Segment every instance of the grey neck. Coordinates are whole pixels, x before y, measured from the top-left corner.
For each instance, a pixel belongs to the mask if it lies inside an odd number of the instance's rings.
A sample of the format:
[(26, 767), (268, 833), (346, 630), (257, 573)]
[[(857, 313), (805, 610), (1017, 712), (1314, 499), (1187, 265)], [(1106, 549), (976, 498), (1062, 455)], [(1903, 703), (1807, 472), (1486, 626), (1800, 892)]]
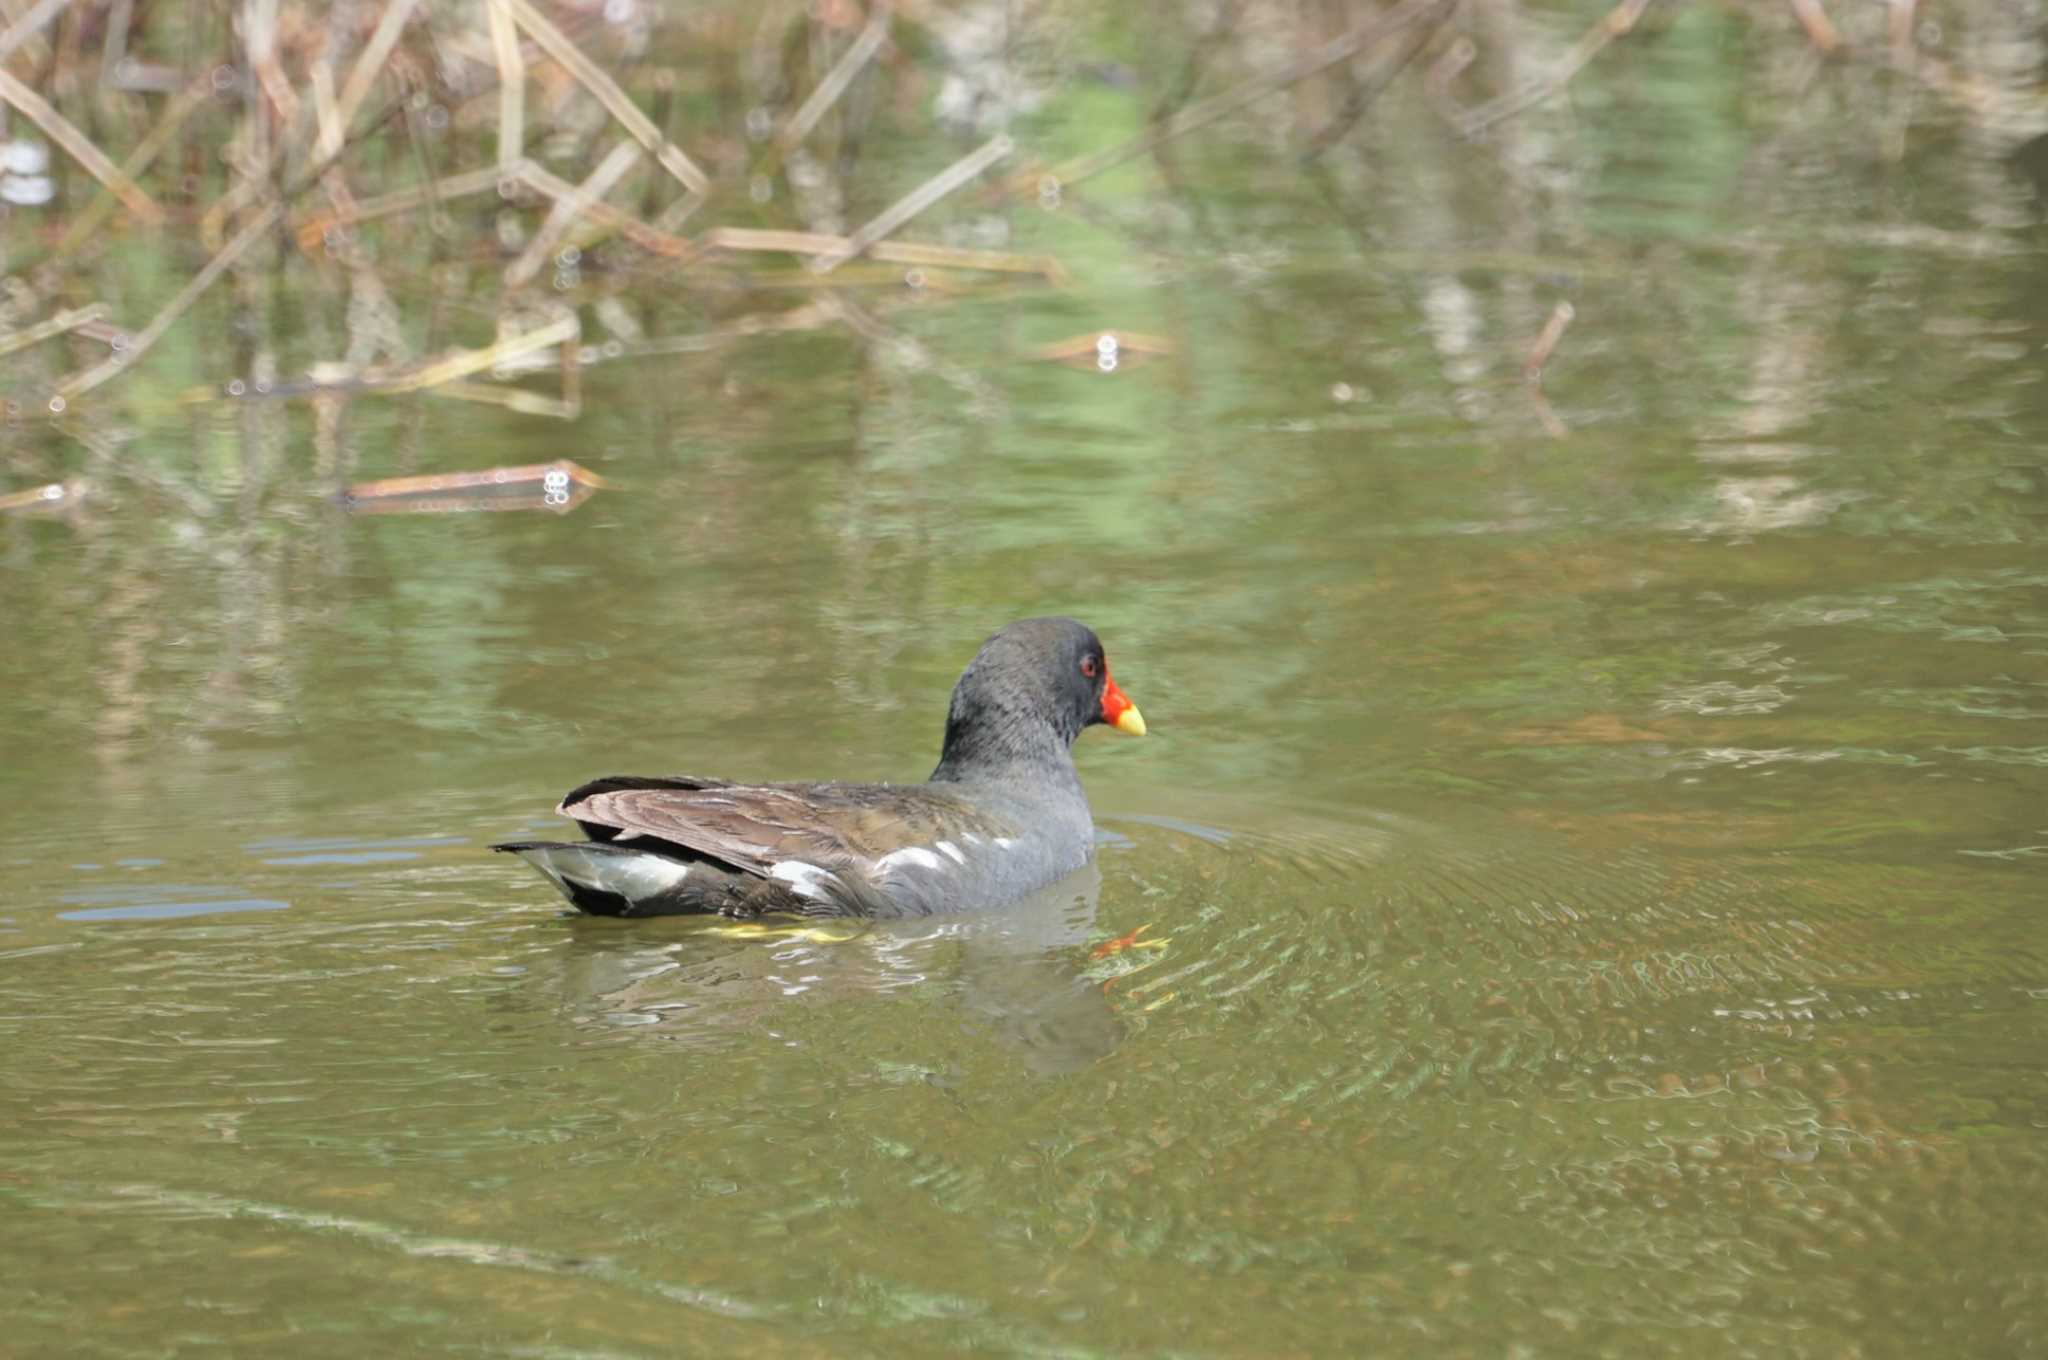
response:
[(1072, 760), (1071, 747), (1075, 735), (1058, 730), (1044, 718), (1015, 712), (982, 711), (971, 724), (961, 722), (957, 709), (949, 718), (941, 758), (930, 778), (930, 782), (978, 782), (1020, 775), (1059, 786), (1079, 789), (1079, 777)]

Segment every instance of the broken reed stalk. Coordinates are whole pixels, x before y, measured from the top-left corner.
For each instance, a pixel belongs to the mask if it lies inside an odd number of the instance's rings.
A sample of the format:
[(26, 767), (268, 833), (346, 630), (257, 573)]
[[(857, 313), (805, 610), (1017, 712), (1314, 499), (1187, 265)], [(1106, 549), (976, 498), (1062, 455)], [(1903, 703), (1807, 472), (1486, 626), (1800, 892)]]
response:
[(1833, 55), (1843, 47), (1844, 43), (1838, 30), (1829, 18), (1818, 0), (1790, 0), (1790, 7), (1815, 48), (1824, 55)]
[[(122, 172), (132, 180), (139, 180), (195, 111), (209, 101), (212, 95), (211, 72), (206, 72), (195, 78), (176, 94), (122, 165)], [(73, 222), (53, 250), (53, 256), (59, 260), (68, 257), (96, 232), (118, 199), (110, 188), (104, 187)]]
[(316, 127), (315, 148), (322, 157), (332, 157), (344, 143), (344, 126), (339, 116), (339, 106), (335, 91), (332, 63), (319, 59), (312, 66), (308, 77)]
[(779, 152), (785, 154), (801, 143), (827, 111), (835, 104), (855, 78), (873, 58), (888, 38), (892, 21), (892, 0), (878, 0), (869, 21), (854, 42), (806, 100), (785, 123), (776, 140)]
[(998, 134), (982, 146), (924, 183), (849, 236), (843, 246), (813, 259), (809, 267), (820, 276), (857, 256), (941, 199), (980, 174), (996, 161), (1009, 154), (1014, 144), (1007, 135)]
[(506, 0), (486, 0), (493, 51), (499, 74), (499, 114), (497, 136), (497, 157), (500, 173), (509, 176), (523, 157), (525, 65), (516, 28)]
[(1417, 26), (1403, 48), (1390, 58), (1377, 64), (1363, 79), (1354, 80), (1339, 111), (1311, 137), (1301, 159), (1311, 161), (1328, 151), (1359, 121), (1372, 104), (1435, 38), (1454, 13), (1454, 9), (1447, 7), (1425, 23)]
[(97, 321), (106, 315), (107, 309), (104, 304), (96, 303), (84, 307), (61, 312), (40, 323), (0, 335), (0, 355), (4, 355)]
[[(1056, 257), (885, 240), (869, 247), (866, 253), (873, 260), (925, 267), (970, 269), (994, 272), (1040, 274), (1050, 285), (1065, 286), (1069, 277)], [(747, 252), (773, 252), (817, 256), (844, 254), (851, 244), (851, 238), (806, 232), (724, 227), (705, 232), (697, 244), (703, 250), (724, 249)]]
[(511, 387), (504, 387), (458, 379), (444, 382), (427, 390), (430, 395), (497, 406), (519, 413), (563, 420), (575, 420), (580, 413), (580, 401), (572, 397), (553, 398)]
[[(700, 252), (698, 247), (687, 239), (662, 230), (600, 200), (592, 200), (579, 205), (579, 215), (617, 231), (648, 251), (671, 259), (684, 260), (695, 258)], [(518, 180), (558, 203), (577, 196), (578, 188), (528, 161), (518, 171)], [(693, 197), (684, 201), (702, 202)]]
[(1569, 433), (1568, 428), (1556, 414), (1542, 388), (1542, 380), (1545, 367), (1575, 316), (1575, 309), (1569, 301), (1558, 301), (1526, 358), (1523, 371), (1524, 385), (1540, 424), (1552, 439), (1565, 439)]
[(1523, 372), (1524, 382), (1533, 387), (1540, 386), (1545, 367), (1575, 316), (1575, 309), (1569, 301), (1560, 301), (1556, 305), (1533, 345), (1525, 361)]
[(162, 224), (165, 214), (151, 197), (126, 175), (79, 130), (30, 87), (0, 67), (0, 99), (16, 108), (121, 200), (138, 218), (151, 225)]
[(418, 0), (392, 0), (356, 61), (342, 89), (338, 102), (338, 116), (344, 132), (385, 65), (416, 5)]
[(637, 107), (612, 78), (527, 0), (494, 0), (505, 5), (518, 24), (537, 44), (575, 77), (655, 159), (694, 194), (703, 195), (711, 188), (708, 176), (682, 150), (667, 139), (646, 114)]
[(514, 358), (558, 344), (574, 344), (580, 336), (580, 323), (573, 313), (531, 330), (477, 350), (458, 350), (439, 359), (412, 366), (393, 374), (367, 374), (356, 383), (342, 384), (342, 390), (370, 393), (396, 394), (432, 388), (505, 363)]
[(1453, 121), (1459, 134), (1472, 138), (1498, 122), (1522, 112), (1562, 90), (1575, 75), (1615, 39), (1630, 32), (1648, 7), (1649, 0), (1624, 0), (1597, 22), (1551, 72), (1513, 91), (1474, 107)]
[(59, 384), (52, 399), (53, 410), (61, 410), (64, 403), (94, 388), (138, 362), (146, 352), (204, 292), (282, 217), (283, 205), (275, 201), (240, 230), (141, 331), (132, 337), (125, 349), (90, 368), (71, 375)]
[[(505, 180), (504, 172), (495, 168), (461, 173), (422, 185), (356, 201), (348, 211), (333, 210), (321, 213), (299, 224), (294, 230), (301, 249), (310, 251), (327, 231), (333, 228), (413, 210), (429, 204), (493, 190)], [(524, 163), (514, 167), (514, 175), (523, 173), (526, 167)]]
[(70, 0), (44, 0), (0, 34), (0, 61), (4, 61), (18, 47), (36, 34), (68, 4)]
[(1047, 180), (1067, 186), (1103, 172), (1352, 57), (1386, 37), (1426, 17), (1438, 9), (1455, 7), (1457, 0), (1405, 0), (1399, 6), (1306, 53), (1296, 61), (1191, 106), (1118, 146), (1070, 160), (1046, 172), (1023, 175), (1009, 185), (1011, 193), (1035, 189)]
[(568, 194), (556, 197), (548, 214), (523, 253), (505, 272), (505, 284), (516, 289), (531, 281), (541, 270), (566, 231), (593, 204), (602, 200), (639, 161), (643, 149), (629, 138), (617, 144), (583, 182), (573, 187)]

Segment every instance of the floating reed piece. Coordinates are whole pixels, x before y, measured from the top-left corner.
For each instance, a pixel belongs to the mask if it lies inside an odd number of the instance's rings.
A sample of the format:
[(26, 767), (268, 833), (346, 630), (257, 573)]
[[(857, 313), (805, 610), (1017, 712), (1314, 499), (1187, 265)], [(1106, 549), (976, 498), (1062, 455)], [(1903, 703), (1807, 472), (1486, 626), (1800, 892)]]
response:
[(1108, 373), (1177, 352), (1178, 347), (1170, 338), (1120, 330), (1105, 330), (1088, 332), (1026, 351), (1023, 357), (1029, 360), (1051, 362)]
[(548, 463), (457, 473), (382, 479), (353, 485), (339, 495), (340, 505), (354, 513), (462, 513), (479, 511), (540, 510), (567, 513), (610, 483), (572, 460), (563, 459)]
[(1560, 301), (1555, 306), (1526, 358), (1523, 373), (1524, 381), (1532, 386), (1540, 386), (1545, 367), (1575, 316), (1575, 307), (1568, 301)]
[(90, 493), (90, 484), (81, 478), (69, 481), (52, 483), (0, 496), (0, 513), (15, 514), (61, 513), (77, 509)]
[(0, 355), (5, 355), (52, 337), (99, 322), (107, 314), (105, 304), (95, 303), (81, 308), (61, 312), (42, 322), (0, 335)]

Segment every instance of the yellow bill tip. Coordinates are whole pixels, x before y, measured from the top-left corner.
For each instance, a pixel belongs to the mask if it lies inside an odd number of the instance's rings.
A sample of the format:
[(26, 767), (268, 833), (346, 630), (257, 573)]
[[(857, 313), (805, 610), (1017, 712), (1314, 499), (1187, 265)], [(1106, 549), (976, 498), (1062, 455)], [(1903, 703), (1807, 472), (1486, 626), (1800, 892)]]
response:
[(1114, 725), (1120, 731), (1128, 735), (1143, 737), (1147, 731), (1146, 723), (1137, 707), (1133, 705), (1125, 708), (1118, 716)]

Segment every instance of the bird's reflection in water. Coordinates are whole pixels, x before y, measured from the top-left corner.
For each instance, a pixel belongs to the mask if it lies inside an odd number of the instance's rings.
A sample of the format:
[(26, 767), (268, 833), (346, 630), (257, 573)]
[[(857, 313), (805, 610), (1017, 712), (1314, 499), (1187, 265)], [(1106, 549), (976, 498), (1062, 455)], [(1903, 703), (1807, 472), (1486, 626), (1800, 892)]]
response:
[(999, 910), (894, 921), (841, 919), (746, 922), (680, 918), (635, 921), (574, 917), (560, 983), (580, 1024), (611, 1031), (634, 1030), (669, 1042), (715, 1043), (739, 1033), (777, 1033), (798, 1027), (792, 1006), (857, 1005), (906, 988), (939, 989), (958, 997), (964, 1024), (982, 1024), (1040, 1074), (1080, 1070), (1114, 1050), (1124, 1033), (1097, 980), (1083, 974), (1102, 882), (1093, 861), (1061, 882)]

